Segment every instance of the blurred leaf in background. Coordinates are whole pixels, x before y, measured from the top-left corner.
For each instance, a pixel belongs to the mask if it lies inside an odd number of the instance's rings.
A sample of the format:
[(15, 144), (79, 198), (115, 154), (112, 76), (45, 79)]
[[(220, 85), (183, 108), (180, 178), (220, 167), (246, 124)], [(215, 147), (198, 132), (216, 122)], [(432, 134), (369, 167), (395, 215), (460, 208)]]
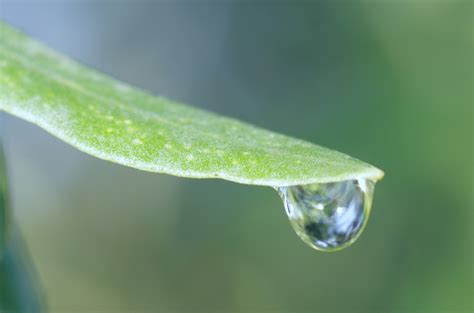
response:
[(17, 227), (11, 227), (9, 220), (10, 214), (9, 209), (7, 179), (4, 160), (3, 149), (0, 144), (0, 312), (42, 312), (44, 305), (43, 300), (40, 294), (40, 289), (37, 284), (38, 280), (35, 273), (23, 240)]
[(342, 151), (383, 168), (387, 175), (376, 191), (372, 216), (364, 233), (353, 247), (334, 254), (316, 253), (302, 244), (292, 231), (277, 195), (269, 189), (237, 185), (219, 181), (193, 181), (135, 171), (93, 159), (80, 153), (26, 123), (7, 117), (5, 123), (15, 220), (20, 225), (46, 295), (49, 310), (57, 313), (69, 310), (205, 312), (473, 312), (473, 272), (473, 56), (473, 1), (295, 2), (227, 2), (223, 3), (165, 2), (86, 2), (2, 1), (2, 18), (47, 44), (109, 74), (151, 91)]
[(20, 235), (19, 230), (14, 228), (13, 233), (10, 237), (3, 257), (0, 263), (0, 308), (1, 312), (43, 312), (45, 308), (44, 299), (37, 275), (31, 262), (31, 257), (28, 252), (24, 242)]

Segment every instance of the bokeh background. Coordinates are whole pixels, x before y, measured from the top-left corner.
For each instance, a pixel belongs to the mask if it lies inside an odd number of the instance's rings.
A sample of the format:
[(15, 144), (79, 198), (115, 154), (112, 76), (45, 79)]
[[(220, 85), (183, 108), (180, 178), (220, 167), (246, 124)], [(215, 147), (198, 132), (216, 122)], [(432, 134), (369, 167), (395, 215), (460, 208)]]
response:
[[(292, 231), (276, 193), (268, 188), (245, 186), (217, 180), (191, 180), (137, 171), (87, 156), (34, 126), (6, 115), (2, 117), (15, 227), (21, 231), (24, 248), (16, 259), (23, 262), (24, 270), (10, 271), (10, 287), (0, 284), (4, 294), (9, 287), (25, 297), (15, 305), (26, 307), (28, 288), (35, 284), (40, 298), (30, 302), (50, 312), (292, 312), (473, 312), (473, 208), (473, 36), (474, 6), (472, 1), (140, 1), (0, 1), (1, 18), (54, 48), (108, 74), (161, 95), (345, 152), (384, 169), (387, 177), (377, 185), (372, 216), (363, 235), (352, 247), (337, 253), (319, 253), (305, 246)], [(30, 282), (15, 283), (14, 277), (27, 271)]]

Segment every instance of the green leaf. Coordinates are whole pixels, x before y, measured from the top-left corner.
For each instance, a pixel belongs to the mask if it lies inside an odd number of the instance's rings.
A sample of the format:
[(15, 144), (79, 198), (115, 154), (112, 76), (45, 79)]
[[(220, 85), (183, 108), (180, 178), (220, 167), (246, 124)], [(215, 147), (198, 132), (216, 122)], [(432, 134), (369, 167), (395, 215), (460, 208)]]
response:
[(32, 259), (28, 251), (26, 243), (17, 227), (12, 227), (12, 231), (3, 257), (0, 261), (0, 312), (45, 312), (45, 307), (44, 298), (35, 268), (31, 261)]
[(25, 244), (18, 227), (11, 227), (10, 206), (8, 191), (8, 186), (7, 173), (4, 155), (0, 136), (0, 312), (44, 312), (44, 305), (37, 278)]
[(0, 109), (37, 125), (80, 150), (102, 159), (143, 170), (193, 178), (220, 178), (240, 183), (273, 186), (282, 186), (329, 182), (360, 178), (376, 180), (383, 178), (383, 172), (372, 166), (341, 153), (300, 140), (272, 132), (229, 118), (224, 117), (159, 97), (154, 96), (87, 68), (31, 39), (11, 27), (0, 23)]
[(7, 240), (8, 231), (9, 231), (8, 219), (9, 215), (8, 208), (8, 197), (6, 169), (5, 166), (3, 151), (0, 139), (0, 262), (3, 256)]

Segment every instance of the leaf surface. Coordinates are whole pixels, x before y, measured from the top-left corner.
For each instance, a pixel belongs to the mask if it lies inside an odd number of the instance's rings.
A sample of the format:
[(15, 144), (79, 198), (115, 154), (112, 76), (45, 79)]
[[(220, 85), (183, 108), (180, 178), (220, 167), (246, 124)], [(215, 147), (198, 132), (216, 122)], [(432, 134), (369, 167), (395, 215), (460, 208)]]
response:
[(349, 179), (366, 178), (377, 180), (383, 178), (383, 172), (368, 164), (338, 152), (308, 142), (272, 132), (232, 119), (156, 96), (113, 79), (92, 69), (84, 67), (73, 60), (50, 49), (0, 21), (0, 109), (35, 124), (80, 150), (99, 158), (142, 170), (193, 178), (219, 178), (241, 183), (259, 185), (282, 186), (341, 181)]

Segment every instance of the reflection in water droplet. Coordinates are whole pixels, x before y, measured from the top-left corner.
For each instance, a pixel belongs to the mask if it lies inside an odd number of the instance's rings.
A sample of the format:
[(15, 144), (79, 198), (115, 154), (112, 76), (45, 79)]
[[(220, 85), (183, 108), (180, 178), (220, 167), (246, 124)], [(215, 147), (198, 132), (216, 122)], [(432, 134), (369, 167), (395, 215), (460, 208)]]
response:
[(313, 248), (322, 251), (334, 251), (347, 247), (355, 241), (361, 233), (369, 217), (375, 182), (364, 179), (358, 179), (332, 183), (282, 187), (276, 187), (284, 203), (286, 212), (295, 231), (302, 240)]

